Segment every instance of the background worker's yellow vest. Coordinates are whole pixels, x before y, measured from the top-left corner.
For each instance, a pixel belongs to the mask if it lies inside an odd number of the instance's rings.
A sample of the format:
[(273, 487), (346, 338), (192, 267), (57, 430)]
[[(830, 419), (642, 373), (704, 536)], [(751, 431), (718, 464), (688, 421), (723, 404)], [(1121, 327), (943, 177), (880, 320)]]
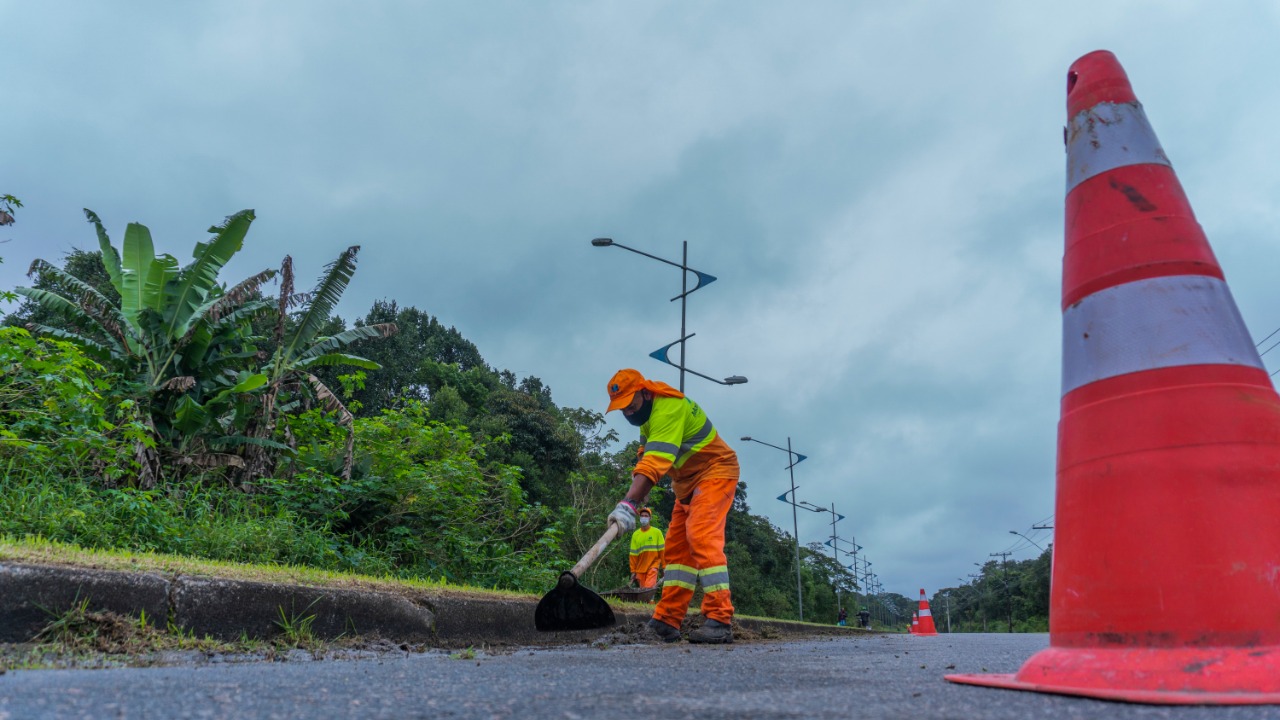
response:
[(663, 533), (655, 527), (651, 527), (647, 530), (637, 530), (632, 534), (630, 548), (630, 572), (637, 574), (646, 573), (652, 569), (662, 567), (665, 551), (665, 539)]

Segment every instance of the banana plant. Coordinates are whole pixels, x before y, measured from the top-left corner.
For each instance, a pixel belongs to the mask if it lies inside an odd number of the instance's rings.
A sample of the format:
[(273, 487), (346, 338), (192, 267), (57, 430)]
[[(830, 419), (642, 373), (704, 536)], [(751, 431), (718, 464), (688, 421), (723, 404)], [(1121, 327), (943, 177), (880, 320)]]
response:
[[(269, 439), (274, 432), (279, 413), (291, 403), (281, 404), (281, 393), (287, 390), (316, 399), (327, 410), (335, 414), (348, 433), (342, 476), (349, 480), (352, 466), (354, 434), (353, 416), (337, 396), (310, 370), (324, 366), (349, 366), (369, 370), (379, 370), (381, 365), (362, 357), (340, 351), (357, 340), (389, 337), (398, 330), (394, 323), (373, 324), (349, 329), (331, 336), (320, 335), (354, 274), (359, 246), (350, 246), (326, 267), (314, 290), (301, 295), (293, 295), (294, 277), (291, 256), (284, 257), (280, 271), (281, 285), (275, 330), (276, 350), (264, 369), (268, 381), (261, 399), (261, 409), (248, 436), (262, 440)], [(243, 477), (246, 482), (273, 472), (275, 455), (268, 454), (260, 447), (250, 447)], [(300, 298), (303, 306), (292, 323), (289, 308)]]
[[(28, 329), (72, 342), (94, 358), (118, 370), (142, 389), (158, 446), (177, 455), (178, 463), (205, 467), (242, 464), (237, 456), (216, 452), (220, 446), (231, 446), (250, 419), (236, 416), (240, 395), (261, 391), (269, 379), (257, 365), (250, 321), (271, 314), (274, 303), (260, 298), (259, 287), (275, 276), (275, 270), (263, 270), (227, 290), (217, 278), (228, 261), (240, 250), (255, 215), (251, 209), (231, 215), (220, 225), (209, 228), (210, 240), (196, 243), (192, 261), (183, 267), (169, 254), (156, 255), (149, 228), (139, 223), (128, 224), (120, 252), (115, 249), (99, 217), (87, 208), (84, 213), (97, 232), (103, 265), (120, 300), (113, 301), (82, 280), (41, 259), (34, 260), (28, 275), (47, 274), (63, 292), (23, 287), (14, 290), (63, 319), (60, 326), (37, 324)], [(152, 469), (160, 467), (153, 449), (139, 448), (140, 485), (151, 486), (157, 480)]]

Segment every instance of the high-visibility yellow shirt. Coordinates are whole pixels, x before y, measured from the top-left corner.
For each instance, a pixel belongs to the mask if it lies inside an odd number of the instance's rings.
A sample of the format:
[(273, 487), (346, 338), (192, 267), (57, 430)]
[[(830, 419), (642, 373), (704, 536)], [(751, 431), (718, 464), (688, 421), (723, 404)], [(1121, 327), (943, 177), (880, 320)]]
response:
[(688, 398), (655, 397), (650, 417), (641, 427), (642, 456), (633, 473), (642, 475), (656, 484), (665, 474), (671, 476), (676, 497), (680, 502), (688, 502), (698, 482), (707, 477), (738, 479), (739, 467), (736, 454), (723, 440), (698, 404)]
[(643, 574), (655, 568), (660, 569), (665, 566), (665, 539), (663, 533), (657, 528), (651, 526), (648, 530), (639, 529), (635, 530), (631, 538), (630, 551), (630, 573)]

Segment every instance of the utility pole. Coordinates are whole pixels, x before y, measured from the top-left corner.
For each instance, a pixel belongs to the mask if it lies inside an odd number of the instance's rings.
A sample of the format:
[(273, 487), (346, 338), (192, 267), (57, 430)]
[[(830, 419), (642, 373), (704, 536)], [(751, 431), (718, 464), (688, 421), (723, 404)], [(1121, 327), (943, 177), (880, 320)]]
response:
[(974, 580), (974, 585), (976, 592), (976, 599), (978, 603), (978, 607), (984, 633), (988, 631), (987, 620), (985, 614), (985, 608), (983, 602), (982, 592), (977, 583), (982, 579), (982, 574), (971, 574), (966, 575), (970, 578)]
[(998, 553), (989, 553), (991, 557), (1002, 557), (1002, 579), (1006, 596), (1008, 617), (1008, 632), (1013, 634), (1013, 621), (1012, 598), (1010, 593), (1008, 584), (1007, 559), (1011, 554), (1010, 552), (1002, 552)]
[(950, 595), (950, 591), (946, 591), (944, 594), (946, 612), (947, 628), (947, 633), (950, 634), (951, 632), (950, 614), (949, 601)]

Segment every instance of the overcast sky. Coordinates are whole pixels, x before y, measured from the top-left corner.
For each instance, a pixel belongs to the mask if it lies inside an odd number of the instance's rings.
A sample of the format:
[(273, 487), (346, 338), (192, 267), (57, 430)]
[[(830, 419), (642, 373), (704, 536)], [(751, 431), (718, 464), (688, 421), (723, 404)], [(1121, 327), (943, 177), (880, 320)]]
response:
[[(1280, 326), (1275, 234), (1279, 219), (1280, 7), (1272, 3), (1162, 2), (598, 2), (128, 2), (0, 0), (0, 189), (25, 201), (15, 226), (0, 229), (0, 289), (23, 284), (30, 260), (97, 246), (80, 208), (98, 212), (118, 246), (129, 221), (149, 225), (159, 249), (186, 263), (206, 227), (245, 207), (259, 217), (225, 278), (235, 282), (292, 254), (303, 289), (349, 244), (364, 247), (340, 313), (350, 322), (379, 298), (419, 307), (476, 343), (489, 364), (544, 379), (558, 404), (605, 409), (608, 376), (626, 366), (675, 385), (678, 373), (647, 354), (679, 337), (679, 270), (623, 250), (589, 245), (599, 235), (677, 262), (687, 240), (690, 266), (720, 278), (689, 298), (687, 367), (712, 376), (745, 375), (750, 383), (728, 388), (689, 376), (686, 385), (740, 455), (751, 508), (791, 533), (791, 508), (774, 498), (789, 488), (786, 453), (736, 439), (746, 434), (808, 455), (795, 471), (799, 499), (843, 513), (837, 532), (858, 542), (887, 590), (909, 595), (956, 585), (996, 551), (1029, 560), (1039, 552), (1010, 529), (1048, 545), (1052, 521), (1060, 375), (1065, 76), (1074, 59), (1097, 48), (1116, 52), (1178, 173), (1255, 339)], [(804, 543), (826, 539), (830, 515), (801, 512), (799, 536)], [(610, 424), (629, 438), (633, 430), (616, 416)], [(1280, 349), (1263, 360), (1280, 369)]]

